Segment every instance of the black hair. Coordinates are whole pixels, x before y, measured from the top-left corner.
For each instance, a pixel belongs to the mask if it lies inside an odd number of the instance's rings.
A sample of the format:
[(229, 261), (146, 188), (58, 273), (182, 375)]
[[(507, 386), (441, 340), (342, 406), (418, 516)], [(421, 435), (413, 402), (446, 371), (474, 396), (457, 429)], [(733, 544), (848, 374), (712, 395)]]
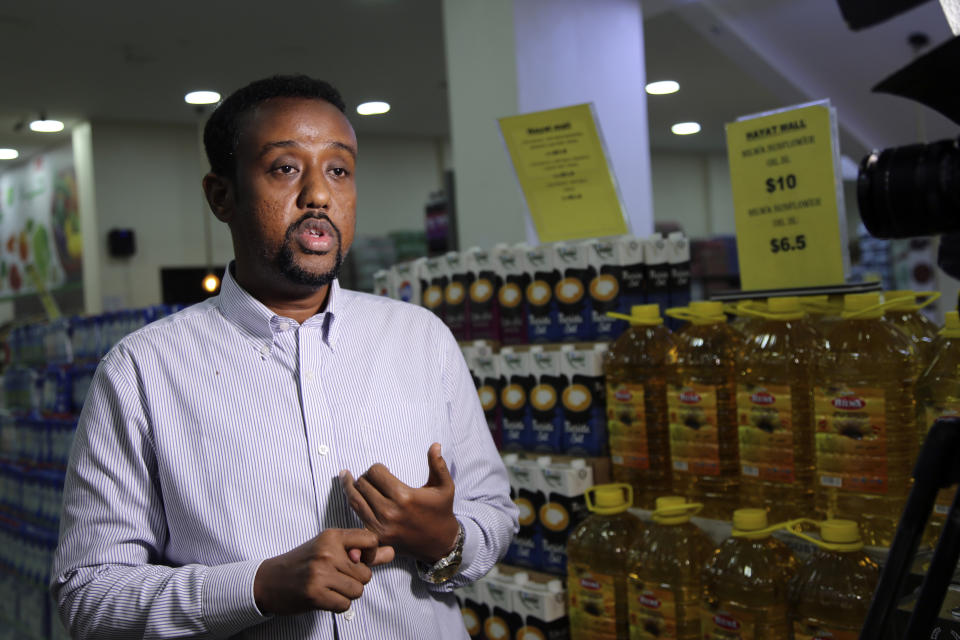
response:
[(327, 82), (304, 75), (276, 75), (255, 81), (235, 91), (220, 103), (211, 114), (205, 125), (203, 137), (204, 145), (212, 173), (233, 180), (236, 172), (236, 154), (242, 118), (250, 111), (271, 98), (302, 98), (323, 100), (337, 107), (341, 112), (345, 112), (345, 104), (339, 92)]

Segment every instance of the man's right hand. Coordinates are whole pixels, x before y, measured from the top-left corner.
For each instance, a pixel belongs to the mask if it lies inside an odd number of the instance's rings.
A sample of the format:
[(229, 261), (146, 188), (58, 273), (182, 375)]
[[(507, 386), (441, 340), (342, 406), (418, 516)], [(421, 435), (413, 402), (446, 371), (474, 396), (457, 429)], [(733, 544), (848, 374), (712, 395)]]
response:
[(316, 610), (343, 612), (350, 607), (351, 601), (362, 596), (363, 586), (372, 578), (370, 567), (393, 561), (394, 551), (392, 547), (379, 545), (376, 535), (365, 529), (329, 529), (289, 552), (262, 562), (255, 577), (254, 594), (257, 606), (263, 614), (293, 614)]

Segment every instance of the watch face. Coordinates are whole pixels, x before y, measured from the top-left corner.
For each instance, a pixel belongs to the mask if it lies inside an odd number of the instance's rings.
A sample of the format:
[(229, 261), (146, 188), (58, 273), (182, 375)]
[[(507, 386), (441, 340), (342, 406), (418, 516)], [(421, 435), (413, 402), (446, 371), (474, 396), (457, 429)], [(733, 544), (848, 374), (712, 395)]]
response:
[(432, 570), (426, 577), (433, 583), (438, 584), (446, 581), (456, 575), (462, 560), (462, 554), (464, 539), (464, 533), (461, 525), (454, 550), (435, 564)]

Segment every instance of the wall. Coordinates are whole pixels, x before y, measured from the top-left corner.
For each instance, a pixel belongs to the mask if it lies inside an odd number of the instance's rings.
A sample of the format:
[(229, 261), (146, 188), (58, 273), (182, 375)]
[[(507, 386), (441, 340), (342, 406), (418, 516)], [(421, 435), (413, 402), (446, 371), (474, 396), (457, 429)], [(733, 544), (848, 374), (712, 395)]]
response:
[(725, 154), (669, 153), (653, 151), (651, 155), (651, 168), (655, 223), (672, 222), (678, 223), (689, 237), (701, 238), (713, 235), (735, 233), (734, 216), (728, 166)]
[[(93, 122), (92, 131), (98, 235), (103, 240), (111, 228), (131, 228), (136, 232), (137, 254), (129, 259), (109, 258), (104, 239), (98, 252), (101, 269), (103, 309), (152, 305), (161, 300), (160, 268), (170, 266), (202, 266), (206, 263), (202, 216), (210, 216), (214, 264), (225, 264), (233, 255), (229, 231), (207, 210), (199, 183), (207, 165), (201, 163), (197, 128), (187, 125), (156, 125), (110, 122)], [(358, 227), (358, 235), (380, 235), (393, 230), (424, 228), (424, 206), (430, 192), (440, 188), (444, 157), (444, 143), (431, 138), (373, 136), (360, 136)]]
[(423, 230), (425, 222), (425, 206), (430, 193), (443, 187), (443, 173), (449, 152), (449, 143), (444, 140), (424, 137), (359, 135), (359, 149), (357, 169), (358, 192), (357, 235), (383, 235), (391, 231), (412, 230)]

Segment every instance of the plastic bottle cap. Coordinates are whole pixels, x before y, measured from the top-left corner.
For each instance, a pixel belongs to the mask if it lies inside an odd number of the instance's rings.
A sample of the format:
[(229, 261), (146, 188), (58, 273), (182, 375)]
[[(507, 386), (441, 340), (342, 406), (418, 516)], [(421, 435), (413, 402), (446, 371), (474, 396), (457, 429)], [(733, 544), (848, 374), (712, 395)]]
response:
[(655, 508), (659, 510), (671, 507), (680, 506), (686, 504), (686, 498), (679, 496), (667, 496), (663, 497), (657, 497), (655, 504)]
[(563, 589), (563, 585), (560, 579), (552, 579), (547, 584), (547, 591), (550, 593), (560, 593)]
[(658, 304), (646, 304), (644, 305), (635, 305), (631, 307), (630, 315), (631, 317), (630, 324), (647, 325), (658, 325), (664, 323), (660, 313), (660, 309)]
[(799, 297), (793, 296), (785, 296), (783, 297), (773, 297), (768, 299), (767, 305), (769, 312), (776, 314), (784, 319), (798, 319), (803, 317), (805, 313), (801, 305)]
[(825, 542), (847, 544), (852, 543), (856, 543), (860, 541), (858, 526), (855, 521), (838, 519), (824, 520), (820, 526), (821, 537)]
[(709, 324), (726, 322), (726, 317), (724, 312), (723, 303), (718, 301), (695, 301), (690, 303), (688, 308), (695, 317), (692, 321), (695, 324)]
[(571, 461), (570, 466), (573, 469), (582, 469), (586, 467), (586, 459), (578, 458)]
[(884, 311), (880, 304), (880, 294), (876, 292), (869, 292), (867, 293), (847, 294), (844, 298), (843, 318), (852, 317), (863, 319), (866, 318), (879, 318), (883, 316)]
[(596, 485), (586, 491), (585, 496), (589, 510), (602, 515), (611, 515), (624, 512), (632, 505), (633, 497), (632, 487), (628, 484), (622, 483)]
[(688, 503), (684, 497), (676, 496), (664, 496), (656, 499), (655, 509), (652, 514), (652, 518), (655, 523), (663, 525), (677, 525), (689, 522), (694, 514), (699, 512), (702, 505), (698, 503)]
[(522, 585), (526, 584), (529, 580), (529, 575), (525, 572), (520, 572), (513, 575), (513, 582), (518, 585)]
[(909, 290), (892, 290), (884, 292), (884, 301), (890, 303), (888, 309), (900, 311), (911, 311), (919, 309), (919, 305), (916, 302), (916, 292)]
[(505, 464), (511, 465), (516, 463), (519, 458), (518, 454), (514, 453), (508, 453), (503, 456), (503, 460)]
[(960, 314), (956, 311), (947, 311), (945, 314), (945, 324), (940, 334), (950, 338), (960, 337)]
[(733, 528), (742, 531), (752, 531), (765, 529), (768, 524), (767, 515), (765, 510), (756, 508), (747, 508), (735, 510), (733, 516)]
[(550, 456), (539, 456), (536, 460), (538, 466), (545, 467), (549, 466), (551, 464), (552, 460)]

